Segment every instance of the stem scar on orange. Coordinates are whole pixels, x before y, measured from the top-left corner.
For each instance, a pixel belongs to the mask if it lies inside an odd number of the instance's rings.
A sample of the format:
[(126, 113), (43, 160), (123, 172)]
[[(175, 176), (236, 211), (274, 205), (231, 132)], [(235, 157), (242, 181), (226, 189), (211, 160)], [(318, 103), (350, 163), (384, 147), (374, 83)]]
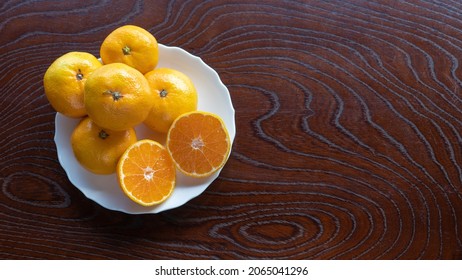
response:
[(197, 177), (205, 177), (214, 173), (223, 167), (229, 156), (231, 145), (227, 129), (222, 119), (218, 116), (209, 112), (195, 111), (180, 115), (173, 123), (169, 130), (167, 137), (167, 148), (171, 155), (173, 160), (180, 171), (188, 176)]
[(159, 57), (158, 44), (154, 36), (146, 30), (140, 27), (132, 25), (125, 25), (114, 30), (106, 37), (101, 46), (100, 53), (101, 58), (104, 64), (115, 63), (115, 62), (124, 63), (135, 68), (144, 74), (149, 71), (154, 69), (157, 65)]
[(102, 127), (113, 130), (125, 130), (135, 126), (144, 121), (148, 115), (153, 103), (152, 93), (145, 77), (137, 70), (125, 64), (119, 63), (112, 63), (101, 67), (95, 71), (89, 76), (85, 85), (84, 98), (85, 107), (88, 114), (93, 120), (97, 124)]
[(110, 174), (116, 172), (117, 163), (119, 159), (128, 147), (137, 141), (135, 130), (133, 128), (123, 131), (112, 131), (103, 129), (97, 125), (88, 117), (87, 117), (78, 124), (71, 135), (71, 144), (75, 157), (81, 165), (90, 171), (97, 174)]
[(69, 52), (56, 59), (49, 67), (46, 72), (43, 79), (45, 95), (55, 111), (59, 112), (69, 117), (82, 117), (86, 115), (84, 103), (84, 85), (88, 77), (93, 71), (102, 66), (96, 57), (89, 53), (83, 52)]
[(117, 168), (117, 173), (120, 187), (127, 196), (133, 201), (144, 206), (150, 206), (158, 204), (166, 200), (172, 193), (175, 186), (176, 178), (176, 174), (175, 167), (170, 155), (164, 146), (152, 140), (147, 139), (143, 139), (130, 146), (120, 158)]

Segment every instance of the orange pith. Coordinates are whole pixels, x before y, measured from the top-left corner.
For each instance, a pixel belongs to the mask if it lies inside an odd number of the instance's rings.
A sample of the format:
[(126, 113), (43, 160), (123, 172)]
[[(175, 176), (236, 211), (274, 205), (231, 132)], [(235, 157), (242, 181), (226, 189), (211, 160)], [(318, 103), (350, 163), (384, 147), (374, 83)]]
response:
[(117, 173), (120, 186), (124, 192), (130, 199), (139, 204), (145, 206), (149, 206), (158, 204), (164, 201), (171, 195), (175, 185), (175, 166), (167, 150), (160, 144), (152, 140), (145, 139), (137, 142), (128, 148), (119, 161), (117, 169)]
[(220, 117), (211, 113), (196, 111), (181, 115), (175, 120), (170, 129), (167, 138), (167, 147), (178, 169), (185, 174), (194, 177), (205, 177), (210, 175), (219, 170), (225, 163), (228, 157), (230, 150), (230, 141), (228, 133), (224, 123)]

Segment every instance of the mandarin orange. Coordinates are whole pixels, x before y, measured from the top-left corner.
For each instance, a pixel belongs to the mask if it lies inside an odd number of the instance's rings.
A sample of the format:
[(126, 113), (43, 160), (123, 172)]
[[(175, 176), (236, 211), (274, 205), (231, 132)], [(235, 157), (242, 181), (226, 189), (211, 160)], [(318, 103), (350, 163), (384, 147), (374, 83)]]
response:
[(144, 206), (152, 206), (163, 202), (171, 195), (175, 186), (176, 178), (176, 173), (174, 164), (171, 157), (165, 147), (157, 142), (147, 139), (143, 139), (130, 146), (125, 152), (120, 159), (117, 168), (117, 173), (120, 187), (127, 196), (133, 201)]
[(145, 77), (137, 70), (123, 63), (113, 63), (102, 66), (89, 76), (85, 85), (84, 98), (85, 107), (88, 114), (98, 125), (104, 128), (112, 130), (125, 130), (135, 126), (144, 121), (148, 115), (153, 103), (152, 93)]
[(140, 27), (132, 25), (126, 25), (118, 28), (111, 32), (104, 40), (100, 48), (100, 54), (104, 64), (115, 63), (115, 62), (124, 63), (135, 68), (144, 74), (152, 70), (156, 67), (159, 58), (158, 43), (154, 36), (146, 30)]
[(145, 74), (146, 79), (147, 79), (153, 93), (154, 104), (148, 116), (144, 122), (148, 127), (157, 132), (166, 133), (175, 119), (180, 115), (197, 109), (198, 97), (196, 89), (190, 78), (180, 71), (168, 68), (158, 68)]
[(89, 53), (83, 52), (69, 52), (59, 57), (50, 65), (45, 74), (43, 79), (45, 95), (55, 111), (59, 112), (69, 117), (82, 117), (86, 115), (84, 103), (84, 85), (88, 77), (93, 71), (102, 66), (96, 57)]
[(128, 147), (137, 141), (135, 130), (131, 128), (124, 131), (113, 131), (101, 128), (97, 125), (88, 117), (87, 117), (78, 124), (71, 135), (71, 144), (75, 157), (81, 165), (90, 171), (97, 174), (109, 174), (114, 173), (119, 159)]
[(227, 129), (222, 119), (217, 115), (208, 112), (194, 111), (179, 116), (173, 123), (168, 133), (166, 146), (179, 170), (186, 175), (194, 177), (206, 177), (218, 171), (226, 162), (230, 152), (231, 144)]

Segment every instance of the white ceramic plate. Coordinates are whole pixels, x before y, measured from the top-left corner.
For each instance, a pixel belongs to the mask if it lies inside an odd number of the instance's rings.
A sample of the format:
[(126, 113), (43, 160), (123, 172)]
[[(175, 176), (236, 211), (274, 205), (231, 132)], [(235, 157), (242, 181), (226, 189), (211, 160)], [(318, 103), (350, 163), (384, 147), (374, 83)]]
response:
[[(65, 170), (70, 181), (87, 197), (93, 200), (105, 208), (132, 214), (151, 213), (156, 213), (180, 206), (202, 193), (218, 176), (219, 172), (202, 179), (190, 178), (177, 171), (177, 184), (172, 195), (166, 201), (159, 205), (150, 207), (144, 207), (137, 204), (124, 195), (118, 184), (116, 175), (96, 175), (83, 168), (77, 161), (73, 153), (70, 143), (70, 137), (73, 130), (80, 120), (66, 117), (57, 112), (55, 122), (55, 140), (59, 162)], [(235, 136), (235, 129), (234, 110), (228, 90), (221, 81), (217, 73), (200, 59), (177, 47), (170, 47), (159, 44), (159, 60), (158, 67), (167, 67), (181, 71), (191, 78), (198, 92), (198, 110), (208, 111), (219, 115), (225, 122), (232, 143)], [(159, 135), (153, 132), (144, 125), (140, 125), (135, 128), (138, 139), (150, 138), (165, 144), (165, 136)]]

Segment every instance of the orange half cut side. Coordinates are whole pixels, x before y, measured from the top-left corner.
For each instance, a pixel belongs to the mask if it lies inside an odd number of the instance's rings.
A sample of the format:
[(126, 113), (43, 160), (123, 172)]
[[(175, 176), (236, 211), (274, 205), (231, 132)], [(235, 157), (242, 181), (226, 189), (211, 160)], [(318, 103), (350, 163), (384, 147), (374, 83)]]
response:
[(135, 143), (128, 148), (119, 160), (117, 168), (117, 173), (120, 187), (123, 191), (130, 199), (139, 204), (145, 206), (150, 206), (162, 203), (171, 195), (175, 186), (176, 176), (175, 166), (170, 155), (164, 146), (153, 140), (144, 139)]
[(229, 155), (231, 147), (230, 139), (225, 125), (222, 119), (217, 115), (208, 112), (194, 111), (179, 116), (174, 122), (170, 128), (167, 137), (167, 148), (170, 153), (175, 164), (180, 171), (186, 175), (199, 178), (209, 176), (223, 167)]

